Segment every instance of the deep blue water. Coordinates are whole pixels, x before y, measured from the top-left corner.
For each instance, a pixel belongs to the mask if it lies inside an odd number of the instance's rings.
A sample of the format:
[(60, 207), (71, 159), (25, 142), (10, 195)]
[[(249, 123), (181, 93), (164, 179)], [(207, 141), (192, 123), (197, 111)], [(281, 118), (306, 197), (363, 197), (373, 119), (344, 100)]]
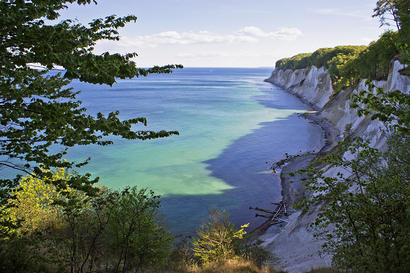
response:
[(84, 159), (91, 155), (92, 161), (83, 170), (101, 177), (101, 183), (111, 188), (118, 189), (128, 185), (151, 188), (162, 196), (162, 205), (161, 210), (170, 229), (179, 234), (192, 234), (207, 217), (209, 209), (216, 207), (227, 210), (235, 224), (251, 223), (253, 227), (264, 219), (254, 219), (254, 212), (248, 210), (249, 205), (272, 209), (271, 202), (277, 202), (281, 199), (279, 175), (270, 173), (269, 167), (272, 162), (283, 158), (285, 153), (293, 154), (303, 151), (317, 150), (322, 146), (321, 129), (296, 114), (310, 109), (296, 98), (277, 87), (262, 81), (272, 73), (270, 68), (186, 68), (167, 75), (152, 75), (148, 77), (128, 80), (119, 80), (113, 87), (73, 82), (72, 86), (77, 90), (81, 90), (80, 98), (90, 114), (103, 113), (119, 110), (121, 118), (130, 118), (143, 116), (148, 118), (148, 129), (178, 130), (181, 135), (148, 141), (133, 141), (117, 139), (114, 145), (102, 147), (90, 146), (74, 148), (70, 154), (71, 158)]

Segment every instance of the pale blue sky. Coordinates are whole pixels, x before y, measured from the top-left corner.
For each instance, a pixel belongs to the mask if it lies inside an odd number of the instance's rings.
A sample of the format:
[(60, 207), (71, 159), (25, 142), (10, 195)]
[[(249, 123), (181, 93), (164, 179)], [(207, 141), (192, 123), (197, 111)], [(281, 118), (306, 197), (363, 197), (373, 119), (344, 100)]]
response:
[(97, 53), (106, 51), (123, 53), (133, 51), (140, 55), (135, 60), (140, 67), (173, 63), (182, 64), (187, 67), (201, 66), (214, 67), (248, 67), (273, 66), (276, 60), (303, 52), (311, 52), (321, 47), (332, 47), (338, 45), (361, 45), (377, 39), (383, 31), (379, 26), (379, 19), (370, 17), (377, 0), (345, 0), (341, 1), (325, 0), (290, 0), (284, 1), (272, 0), (166, 0), (99, 0), (98, 5), (80, 6), (71, 6), (62, 13), (63, 18), (76, 18), (84, 24), (94, 18), (115, 14), (121, 16), (133, 14), (138, 17), (137, 23), (129, 23), (120, 33), (122, 39), (118, 42), (103, 42), (96, 45)]

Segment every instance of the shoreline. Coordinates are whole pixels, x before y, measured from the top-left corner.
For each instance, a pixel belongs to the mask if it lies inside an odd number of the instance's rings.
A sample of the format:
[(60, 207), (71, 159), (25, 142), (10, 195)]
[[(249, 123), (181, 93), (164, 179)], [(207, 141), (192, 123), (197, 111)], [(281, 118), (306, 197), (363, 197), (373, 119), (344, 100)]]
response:
[(339, 140), (339, 131), (328, 121), (318, 116), (318, 112), (307, 112), (300, 115), (300, 116), (319, 126), (323, 132), (323, 137), (324, 145), (317, 153), (307, 153), (296, 156), (287, 162), (282, 169), (280, 174), (282, 191), (281, 192), (283, 202), (290, 206), (304, 197), (304, 186), (301, 182), (303, 176), (299, 174), (294, 174), (296, 176), (290, 177), (289, 173), (294, 172), (300, 169), (306, 168), (315, 157), (322, 155), (324, 155), (335, 147)]
[[(306, 168), (315, 157), (325, 154), (335, 147), (339, 140), (340, 136), (339, 130), (335, 128), (335, 126), (328, 121), (318, 116), (319, 112), (318, 107), (291, 91), (266, 79), (265, 81), (277, 86), (300, 99), (302, 102), (310, 106), (313, 110), (298, 115), (317, 125), (322, 129), (324, 145), (322, 147), (318, 152), (312, 153), (306, 153), (289, 157), (276, 162), (277, 166), (281, 168), (280, 172), (281, 186), (281, 193), (282, 197), (281, 202), (285, 203), (288, 211), (291, 211), (291, 206), (302, 199), (305, 193), (302, 181), (303, 176), (297, 173), (292, 177), (288, 174), (291, 172), (295, 172), (300, 169)], [(267, 230), (274, 226), (272, 223), (273, 218), (269, 218), (249, 233), (259, 236), (263, 235)], [(288, 214), (291, 215), (292, 211)], [(278, 233), (282, 227), (280, 227)]]

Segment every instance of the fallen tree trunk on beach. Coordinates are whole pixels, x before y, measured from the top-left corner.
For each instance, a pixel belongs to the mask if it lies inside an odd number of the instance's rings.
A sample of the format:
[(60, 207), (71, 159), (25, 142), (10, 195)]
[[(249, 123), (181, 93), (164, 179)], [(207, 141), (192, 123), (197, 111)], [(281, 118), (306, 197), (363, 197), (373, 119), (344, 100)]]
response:
[(271, 203), (277, 205), (277, 207), (272, 211), (256, 207), (255, 208), (251, 207), (248, 208), (250, 209), (263, 212), (268, 214), (269, 215), (255, 213), (255, 217), (260, 217), (269, 218), (265, 222), (254, 230), (251, 232), (260, 234), (265, 232), (267, 229), (273, 225), (279, 224), (288, 222), (286, 220), (280, 217), (284, 216), (288, 216), (287, 208), (287, 204), (282, 201), (278, 203)]

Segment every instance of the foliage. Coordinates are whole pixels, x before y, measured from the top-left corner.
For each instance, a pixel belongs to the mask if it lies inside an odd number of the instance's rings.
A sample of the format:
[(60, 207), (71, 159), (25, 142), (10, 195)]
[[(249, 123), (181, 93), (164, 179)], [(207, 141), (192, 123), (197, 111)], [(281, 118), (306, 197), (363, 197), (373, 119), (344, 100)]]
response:
[[(169, 255), (171, 247), (171, 235), (159, 224), (158, 209), (160, 204), (159, 197), (152, 192), (145, 189), (129, 188), (119, 191), (111, 191), (101, 186), (97, 196), (90, 197), (67, 186), (64, 194), (48, 181), (41, 180), (32, 176), (26, 176), (20, 182), (21, 187), (12, 192), (14, 198), (9, 200), (9, 206), (2, 208), (2, 218), (9, 218), (7, 222), (15, 224), (13, 228), (9, 225), (1, 225), (2, 231), (7, 231), (7, 237), (0, 238), (0, 272), (31, 272), (35, 271), (46, 272), (54, 271), (67, 272), (128, 272), (150, 267), (157, 268), (164, 264)], [(60, 168), (55, 171), (44, 170), (53, 175), (48, 179), (68, 181), (70, 176), (66, 170)]]
[(37, 254), (40, 243), (38, 238), (27, 238), (26, 236), (17, 238), (16, 237), (5, 240), (0, 240), (0, 271), (5, 273), (24, 272), (48, 272), (43, 262), (45, 257), (40, 257)]
[(390, 25), (390, 22), (393, 21), (397, 28), (403, 39), (406, 39), (402, 42), (409, 44), (410, 34), (410, 0), (379, 0), (376, 4), (374, 11), (373, 17), (379, 17), (380, 19), (381, 25)]
[(322, 209), (313, 225), (317, 235), (325, 240), (324, 250), (333, 254), (333, 262), (337, 268), (354, 272), (405, 272), (410, 265), (409, 253), (410, 237), (410, 207), (409, 160), (410, 156), (409, 135), (409, 95), (398, 90), (386, 93), (383, 88), (376, 88), (371, 81), (367, 81), (368, 90), (361, 91), (352, 97), (352, 106), (358, 109), (359, 115), (368, 115), (383, 122), (391, 135), (387, 144), (387, 150), (383, 152), (370, 147), (368, 143), (359, 138), (355, 139), (352, 144), (348, 141), (339, 144), (336, 151), (318, 160), (320, 166), (327, 166), (319, 170), (312, 164), (308, 170), (301, 170), (310, 174), (311, 179), (306, 182), (307, 189), (313, 194), (299, 206), (306, 208), (313, 204), (322, 203)]
[(71, 257), (67, 264), (73, 272), (92, 272), (96, 270), (107, 272), (132, 272), (148, 267), (158, 267), (163, 265), (169, 255), (171, 247), (171, 236), (160, 224), (158, 216), (158, 209), (160, 204), (159, 197), (152, 192), (145, 189), (138, 190), (134, 187), (118, 191), (113, 191), (103, 188), (97, 196), (92, 198), (85, 209), (81, 209), (82, 205), (65, 206), (67, 226), (63, 231), (66, 243), (59, 246), (68, 250)]
[(251, 244), (246, 240), (244, 240), (239, 242), (239, 243), (234, 245), (235, 253), (243, 259), (249, 261), (250, 261), (259, 267), (263, 267), (266, 263), (274, 264), (277, 263), (278, 259), (270, 251), (263, 248), (255, 244)]
[(352, 99), (352, 106), (357, 109), (359, 116), (366, 115), (371, 115), (372, 119), (378, 119), (383, 122), (394, 132), (398, 132), (402, 134), (409, 134), (410, 114), (410, 95), (406, 93), (403, 93), (397, 90), (386, 93), (383, 88), (376, 88), (374, 84), (370, 81), (367, 81), (366, 84), (369, 91), (363, 90), (357, 94), (353, 94)]
[[(281, 59), (276, 62), (276, 69), (280, 69), (284, 70), (289, 69), (293, 70), (298, 69), (308, 68), (312, 66), (328, 68), (331, 77), (334, 89), (336, 92), (345, 87), (355, 85), (359, 79), (382, 80), (387, 79), (390, 63), (393, 57), (397, 56), (402, 63), (410, 64), (410, 54), (409, 50), (410, 38), (410, 0), (379, 0), (374, 11), (373, 17), (379, 17), (382, 25), (389, 25), (393, 21), (397, 28), (397, 32), (388, 31), (381, 36), (379, 40), (371, 43), (368, 47), (362, 46), (340, 46), (333, 48), (321, 48), (312, 53), (307, 53), (299, 54), (290, 58)], [(401, 71), (404, 75), (409, 75), (409, 68), (406, 68)]]
[[(340, 151), (329, 155), (319, 160), (327, 164), (328, 169), (322, 170), (309, 169), (312, 178), (306, 182), (307, 189), (313, 193), (312, 197), (303, 204), (305, 208), (314, 203), (323, 203), (322, 209), (313, 225), (317, 236), (325, 240), (324, 250), (332, 254), (334, 264), (337, 268), (353, 270), (351, 272), (405, 272), (410, 265), (409, 254), (410, 219), (409, 210), (410, 204), (409, 165), (410, 151), (408, 136), (396, 135), (389, 142), (389, 149), (384, 154), (371, 147), (365, 142), (358, 138), (354, 143), (344, 143), (339, 146)], [(333, 169), (337, 170), (337, 175), (330, 175), (327, 171)]]
[[(149, 139), (168, 136), (178, 132), (140, 130), (132, 129), (133, 124), (147, 125), (146, 118), (140, 117), (122, 121), (118, 118), (119, 111), (110, 113), (106, 116), (100, 113), (95, 117), (88, 115), (77, 98), (78, 92), (67, 86), (74, 79), (90, 83), (112, 85), (117, 78), (129, 78), (148, 75), (150, 73), (170, 73), (173, 68), (182, 67), (178, 65), (171, 65), (147, 69), (137, 68), (132, 59), (138, 55), (133, 52), (125, 55), (105, 53), (98, 55), (93, 53), (96, 42), (102, 40), (119, 40), (118, 29), (124, 27), (127, 23), (136, 21), (136, 17), (132, 15), (123, 17), (113, 15), (93, 20), (86, 26), (71, 20), (64, 20), (55, 24), (61, 10), (67, 8), (68, 2), (84, 5), (97, 1), (85, 0), (41, 0), (25, 1), (0, 1), (0, 14), (8, 14), (0, 18), (1, 39), (0, 50), (0, 167), (8, 167), (28, 173), (33, 173), (41, 178), (44, 174), (39, 166), (68, 168), (81, 166), (87, 162), (78, 163), (62, 160), (68, 148), (78, 145), (86, 145), (90, 144), (107, 145), (113, 142), (103, 137), (114, 135), (129, 139)], [(18, 178), (13, 180), (3, 177), (0, 183), (0, 201), (6, 202), (11, 190), (17, 186)], [(89, 176), (72, 176), (69, 183), (73, 188), (92, 192)], [(56, 73), (51, 70), (56, 66), (63, 67), (63, 72)], [(43, 69), (33, 69), (33, 63)], [(49, 149), (57, 146), (61, 149)]]
[(333, 263), (337, 268), (354, 272), (405, 272), (410, 265), (409, 253), (410, 217), (409, 150), (409, 94), (398, 91), (385, 92), (383, 88), (376, 88), (374, 84), (368, 80), (367, 85), (368, 90), (363, 90), (352, 96), (352, 107), (357, 108), (359, 115), (366, 115), (384, 122), (390, 136), (387, 145), (387, 150), (383, 152), (371, 147), (367, 142), (359, 138), (340, 143), (333, 152), (317, 160), (306, 170), (300, 170), (310, 175), (310, 179), (306, 180), (306, 188), (312, 195), (298, 206), (306, 209), (313, 204), (321, 204), (321, 210), (313, 226), (317, 236), (325, 240), (324, 250), (333, 255)]
[[(50, 181), (68, 180), (69, 174), (63, 168), (59, 168), (55, 171), (44, 171), (50, 173), (52, 177), (45, 177), (42, 181), (33, 175), (29, 175), (21, 179), (18, 188), (12, 191), (13, 198), (8, 200), (8, 204), (1, 207), (1, 222), (9, 222), (11, 225), (6, 226), (0, 225), (3, 234), (10, 236), (14, 234), (21, 236), (25, 234), (43, 230), (53, 225), (61, 224), (63, 209), (61, 205), (56, 204), (56, 202), (63, 201), (67, 195), (73, 195), (73, 190), (66, 184), (58, 190)], [(16, 228), (11, 228), (12, 225)]]
[(216, 209), (211, 212), (209, 222), (201, 227), (201, 228), (197, 233), (198, 237), (193, 242), (193, 247), (194, 255), (200, 258), (203, 264), (230, 259), (235, 257), (234, 245), (234, 241), (242, 239), (246, 233), (244, 230), (249, 224), (242, 225), (240, 229), (236, 230), (234, 224), (228, 220), (228, 214)]
[[(218, 263), (208, 264), (202, 266), (197, 268), (191, 268), (186, 271), (176, 271), (179, 273), (185, 272), (198, 273), (279, 273), (279, 271), (274, 270), (271, 268), (265, 266), (261, 268), (253, 264), (249, 261), (241, 259), (236, 259), (234, 260), (226, 260)], [(286, 273), (281, 271), (280, 271), (282, 273)]]
[(284, 70), (291, 69), (293, 70), (306, 68), (310, 66), (311, 66), (311, 59), (312, 53), (301, 53), (289, 58), (284, 58), (277, 61), (275, 65), (275, 68)]
[(358, 57), (352, 61), (351, 66), (355, 66), (358, 70), (358, 75), (356, 75), (356, 78), (360, 77), (372, 80), (383, 80), (387, 79), (389, 69), (391, 60), (399, 53), (398, 44), (398, 36), (397, 32), (386, 31), (377, 41), (370, 43), (367, 49), (362, 52)]
[(244, 239), (234, 243), (234, 251), (239, 256), (229, 259), (202, 264), (198, 263), (198, 259), (194, 255), (189, 247), (189, 241), (184, 240), (177, 245), (168, 260), (166, 270), (157, 272), (194, 273), (218, 273), (223, 272), (227, 273), (232, 272), (273, 273), (275, 272), (271, 266), (272, 262), (272, 253), (260, 247), (254, 245), (250, 245), (246, 236)]
[(118, 267), (140, 269), (144, 266), (162, 265), (170, 252), (171, 235), (158, 223), (158, 210), (160, 203), (159, 196), (155, 195), (153, 191), (148, 191), (145, 189), (138, 190), (135, 187), (121, 191), (110, 210), (111, 218), (106, 229), (106, 236), (105, 241), (117, 260), (116, 267), (118, 271)]
[(364, 46), (340, 46), (333, 48), (323, 48), (319, 49), (312, 53), (302, 53), (290, 58), (285, 58), (277, 61), (275, 68), (284, 70), (289, 69), (293, 69), (291, 70), (306, 68), (312, 66), (330, 68), (332, 59), (333, 59), (339, 55), (343, 56), (356, 55), (362, 51), (367, 47)]
[[(72, 189), (67, 184), (70, 174), (62, 168), (58, 168), (53, 171), (45, 169), (41, 170), (47, 175), (40, 179), (34, 175), (29, 175), (21, 179), (19, 183), (19, 187), (11, 192), (12, 195), (6, 204), (1, 207), (1, 216), (0, 229), (2, 233), (0, 241), (0, 272), (45, 272), (51, 269), (49, 265), (55, 270), (64, 264), (64, 256), (60, 254), (65, 253), (63, 249), (57, 247), (56, 241), (56, 237), (66, 224), (64, 212), (64, 208), (61, 204), (73, 198), (86, 200), (85, 194)], [(53, 183), (57, 183), (61, 186), (57, 188)]]
[[(398, 40), (396, 43), (396, 47), (398, 48), (400, 61), (405, 64), (410, 65), (410, 53), (409, 49), (410, 41), (410, 0), (379, 0), (376, 5), (374, 12), (373, 17), (379, 17), (381, 24), (381, 26), (386, 25), (390, 25), (393, 21), (397, 29), (399, 35)], [(400, 72), (410, 77), (410, 69), (408, 66)]]
[(288, 59), (282, 59), (276, 62), (276, 69), (293, 69), (291, 70), (299, 69), (308, 68), (313, 65), (319, 68), (324, 67), (328, 69), (335, 89), (338, 88), (340, 82), (342, 77), (341, 72), (343, 67), (353, 59), (358, 57), (357, 56), (367, 48), (364, 46), (339, 46), (334, 48), (323, 48), (319, 49), (312, 53), (308, 54), (300, 54)]

